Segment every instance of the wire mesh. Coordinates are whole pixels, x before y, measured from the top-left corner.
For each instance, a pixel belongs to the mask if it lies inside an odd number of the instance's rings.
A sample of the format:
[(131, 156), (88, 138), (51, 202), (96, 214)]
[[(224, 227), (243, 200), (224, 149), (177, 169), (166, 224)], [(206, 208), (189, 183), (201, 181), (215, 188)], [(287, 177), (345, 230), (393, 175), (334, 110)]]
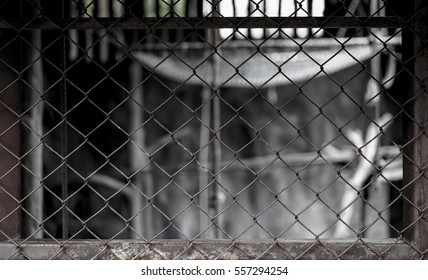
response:
[[(417, 227), (427, 228), (425, 196), (414, 199), (410, 193), (415, 182), (425, 180), (423, 159), (406, 151), (423, 142), (423, 108), (417, 117), (410, 108), (426, 94), (424, 78), (415, 73), (413, 65), (425, 55), (410, 48), (427, 37), (417, 22), (422, 15), (412, 11), (399, 1), (369, 0), (334, 1), (176, 0), (172, 1), (106, 0), (33, 1), (3, 1), (0, 5), (0, 26), (3, 34), (0, 47), (0, 157), (4, 163), (0, 171), (0, 258), (56, 259), (103, 258), (114, 259), (167, 258), (252, 258), (424, 258), (427, 248), (405, 237)], [(418, 84), (413, 93), (407, 94), (412, 83)], [(405, 45), (406, 35), (415, 42)], [(408, 176), (416, 167), (419, 173)]]

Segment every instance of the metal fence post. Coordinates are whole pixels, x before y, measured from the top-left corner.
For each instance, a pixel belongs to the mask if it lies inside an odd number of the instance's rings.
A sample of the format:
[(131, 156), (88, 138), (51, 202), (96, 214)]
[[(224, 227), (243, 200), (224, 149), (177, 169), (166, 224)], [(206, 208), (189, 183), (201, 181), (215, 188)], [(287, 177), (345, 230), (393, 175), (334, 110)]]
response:
[(21, 198), (21, 167), (20, 163), (21, 139), (21, 130), (18, 122), (19, 116), (20, 101), (18, 84), (14, 82), (15, 77), (8, 69), (0, 69), (0, 158), (1, 162), (0, 167), (0, 241), (19, 238), (21, 233), (21, 210), (19, 206)]
[[(21, 237), (21, 183), (22, 174), (21, 159), (21, 135), (22, 131), (20, 123), (21, 103), (21, 97), (20, 93), (22, 88), (20, 81), (17, 81), (17, 73), (5, 64), (3, 57), (9, 57), (14, 58), (10, 61), (15, 69), (21, 70), (21, 65), (22, 57), (17, 56), (14, 51), (22, 51), (22, 46), (20, 40), (15, 40), (10, 49), (3, 46), (15, 36), (12, 32), (3, 32), (0, 40), (1, 51), (0, 76), (0, 241), (6, 241)], [(22, 2), (17, 1), (6, 6), (2, 4), (0, 11), (0, 17), (4, 18), (8, 16), (18, 18), (22, 9)]]
[(428, 37), (428, 23), (426, 20), (428, 16), (428, 2), (424, 0), (415, 0), (412, 14), (417, 16), (413, 19), (414, 26), (408, 31), (408, 35), (413, 38), (412, 42), (406, 38), (403, 39), (404, 50), (407, 43), (413, 53), (409, 61), (412, 81), (410, 87), (409, 95), (407, 100), (411, 100), (408, 105), (404, 122), (404, 166), (403, 182), (404, 208), (404, 230), (403, 234), (406, 240), (416, 248), (423, 257), (428, 248), (428, 148), (428, 134), (426, 129), (428, 124), (428, 92), (426, 86), (428, 79), (428, 48), (426, 44)]

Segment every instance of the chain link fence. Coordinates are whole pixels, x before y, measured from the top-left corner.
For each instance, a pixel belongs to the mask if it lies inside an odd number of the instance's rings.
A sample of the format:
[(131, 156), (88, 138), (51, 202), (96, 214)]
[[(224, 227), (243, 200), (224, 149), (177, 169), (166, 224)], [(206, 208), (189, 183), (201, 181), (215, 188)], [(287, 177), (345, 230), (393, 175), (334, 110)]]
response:
[(426, 167), (426, 102), (427, 58), (426, 51), (428, 6), (425, 1), (347, 0), (312, 1), (308, 0), (200, 0), (59, 0), (1, 1), (0, 8), (0, 159), (0, 259), (380, 259), (422, 259), (426, 257), (428, 246)]

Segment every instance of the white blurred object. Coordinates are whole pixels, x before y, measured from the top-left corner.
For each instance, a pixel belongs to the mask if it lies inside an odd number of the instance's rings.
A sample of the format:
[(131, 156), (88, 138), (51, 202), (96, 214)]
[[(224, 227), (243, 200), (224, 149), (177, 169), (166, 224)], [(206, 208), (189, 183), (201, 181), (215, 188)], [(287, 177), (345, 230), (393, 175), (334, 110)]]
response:
[[(281, 6), (280, 16), (284, 17), (295, 16), (295, 1), (293, 0), (283, 0)], [(293, 37), (295, 33), (293, 28), (283, 28), (282, 31), (288, 36)]]
[[(265, 2), (266, 7), (265, 8), (265, 15), (271, 17), (276, 17), (280, 16), (279, 11), (280, 4), (280, 0), (270, 0)], [(272, 35), (272, 37), (278, 37), (278, 34), (277, 29), (273, 28), (269, 28), (268, 30), (267, 28), (267, 35), (270, 36)]]
[[(309, 10), (308, 1), (309, 0), (304, 0), (299, 3), (297, 3), (297, 17), (307, 17), (309, 13), (308, 8)], [(302, 38), (307, 38), (309, 34), (309, 30), (306, 28), (298, 28), (297, 27), (296, 32), (297, 37)]]
[(349, 185), (349, 187), (345, 186), (343, 195), (339, 211), (343, 211), (340, 216), (341, 221), (338, 222), (334, 236), (336, 238), (342, 238), (351, 237), (348, 235), (353, 233), (348, 229), (351, 227), (351, 221), (358, 210), (355, 204), (359, 199), (359, 193), (362, 189), (366, 181), (373, 172), (376, 161), (376, 155), (379, 149), (380, 138), (382, 135), (381, 129), (384, 130), (388, 127), (392, 119), (392, 115), (390, 113), (386, 113), (368, 126), (363, 146), (358, 146), (361, 151), (361, 155), (359, 160), (358, 165), (350, 178), (346, 178), (346, 181)]
[[(312, 8), (311, 15), (315, 17), (322, 16), (324, 15), (325, 6), (325, 2), (320, 0), (316, 1), (317, 0), (313, 0), (312, 4)], [(313, 28), (312, 30), (312, 34), (314, 34), (314, 37), (322, 37), (324, 34), (324, 30), (320, 28)]]

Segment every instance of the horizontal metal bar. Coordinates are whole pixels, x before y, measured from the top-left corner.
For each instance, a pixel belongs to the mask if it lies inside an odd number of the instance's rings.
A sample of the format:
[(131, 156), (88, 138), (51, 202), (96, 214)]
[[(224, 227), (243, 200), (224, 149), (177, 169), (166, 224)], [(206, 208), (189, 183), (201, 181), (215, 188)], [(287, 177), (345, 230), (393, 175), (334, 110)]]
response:
[(65, 241), (56, 240), (42, 241), (26, 241), (22, 245), (16, 246), (21, 242), (17, 240), (12, 243), (0, 243), (0, 259), (117, 259), (236, 259), (339, 259), (419, 259), (424, 257), (408, 244), (397, 239), (375, 240), (359, 239), (361, 240), (304, 240), (292, 241), (255, 240), (241, 241), (219, 240), (198, 240), (194, 241), (174, 240), (158, 240), (150, 242), (127, 240), (116, 240), (103, 242), (99, 240)]
[(331, 28), (396, 28), (406, 26), (406, 21), (397, 17), (213, 17), (193, 18), (171, 17), (165, 17), (163, 18), (48, 18), (16, 19), (0, 19), (0, 29), (14, 29), (18, 31), (29, 29), (63, 30), (74, 29), (144, 29), (148, 30), (153, 29), (201, 29), (224, 28)]

